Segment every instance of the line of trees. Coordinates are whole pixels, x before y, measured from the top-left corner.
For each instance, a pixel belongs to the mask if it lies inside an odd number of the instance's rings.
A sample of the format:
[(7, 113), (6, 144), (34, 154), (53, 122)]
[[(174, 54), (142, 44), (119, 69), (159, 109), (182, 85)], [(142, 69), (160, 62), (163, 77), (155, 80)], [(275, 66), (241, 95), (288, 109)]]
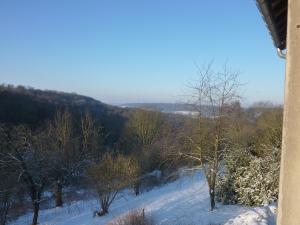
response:
[(201, 168), (205, 174), (209, 188), (210, 208), (214, 209), (217, 201), (227, 204), (238, 203), (249, 205), (256, 205), (265, 204), (277, 199), (281, 140), (282, 108), (268, 105), (259, 104), (247, 109), (241, 107), (239, 102), (238, 89), (240, 85), (238, 81), (238, 73), (233, 72), (226, 67), (220, 72), (213, 71), (211, 64), (199, 69), (199, 79), (191, 85), (192, 95), (195, 100), (193, 104), (198, 111), (198, 117), (190, 117), (166, 114), (147, 110), (134, 109), (126, 111), (124, 116), (126, 119), (119, 134), (113, 134), (119, 137), (117, 141), (112, 143), (108, 142), (110, 133), (105, 130), (100, 120), (93, 114), (89, 112), (82, 113), (80, 118), (76, 117), (69, 110), (58, 110), (50, 121), (46, 122), (37, 128), (30, 128), (24, 125), (0, 124), (0, 222), (4, 225), (7, 220), (7, 215), (22, 193), (30, 198), (33, 212), (32, 225), (37, 225), (40, 206), (45, 191), (52, 191), (56, 207), (63, 207), (64, 202), (63, 195), (65, 188), (72, 186), (77, 188), (83, 183), (96, 193), (99, 198), (100, 208), (94, 214), (101, 216), (109, 212), (109, 208), (116, 197), (124, 188), (131, 188), (137, 196), (142, 192), (142, 185), (147, 174), (154, 170), (161, 170), (163, 174), (169, 175), (179, 167), (186, 166)]
[(126, 187), (134, 188), (136, 195), (140, 192), (139, 188), (143, 174), (160, 168), (163, 159), (162, 154), (166, 145), (167, 133), (171, 131), (167, 125), (170, 121), (167, 116), (161, 113), (142, 110), (130, 110), (127, 115), (128, 120), (118, 143), (109, 144), (105, 141), (109, 135), (98, 120), (89, 112), (84, 113), (77, 121), (69, 110), (59, 110), (55, 114), (53, 119), (37, 129), (33, 129), (23, 125), (0, 124), (0, 154), (1, 178), (8, 177), (12, 179), (1, 179), (1, 220), (4, 225), (11, 205), (15, 202), (17, 193), (25, 193), (30, 197), (33, 212), (32, 225), (37, 225), (40, 205), (43, 199), (43, 192), (52, 190), (56, 207), (62, 207), (64, 202), (63, 193), (65, 188), (71, 186), (77, 187), (84, 183), (89, 185), (98, 195), (101, 203), (101, 210), (97, 211), (97, 215), (107, 214), (109, 207), (119, 192)]
[(37, 224), (39, 210), (43, 192), (46, 190), (52, 189), (54, 193), (56, 207), (61, 207), (63, 204), (62, 192), (64, 186), (74, 184), (83, 177), (85, 169), (90, 165), (90, 161), (96, 159), (95, 152), (97, 150), (100, 156), (101, 145), (97, 145), (96, 150), (93, 142), (102, 143), (104, 137), (101, 131), (101, 125), (94, 121), (92, 127), (87, 126), (88, 121), (92, 120), (88, 113), (82, 117), (82, 123), (77, 128), (69, 111), (66, 110), (57, 112), (53, 120), (37, 130), (33, 130), (23, 125), (18, 126), (4, 125), (0, 125), (1, 153), (0, 157), (1, 173), (1, 178), (8, 177), (12, 179), (6, 180), (1, 179), (4, 192), (6, 208), (6, 212), (3, 218), (4, 224), (9, 207), (10, 201), (14, 195), (15, 189), (21, 188), (25, 190), (31, 200), (33, 211), (32, 225)]

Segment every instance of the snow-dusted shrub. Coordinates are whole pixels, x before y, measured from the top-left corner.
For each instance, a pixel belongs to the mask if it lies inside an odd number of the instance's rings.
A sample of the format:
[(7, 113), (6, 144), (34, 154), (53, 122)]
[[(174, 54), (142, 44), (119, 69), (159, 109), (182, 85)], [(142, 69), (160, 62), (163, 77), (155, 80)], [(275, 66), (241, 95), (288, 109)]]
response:
[(232, 176), (219, 176), (217, 180), (216, 199), (218, 201), (223, 203), (224, 204), (235, 204), (238, 202), (237, 195), (237, 194), (234, 188), (234, 177)]
[(276, 156), (269, 155), (269, 156), (262, 158), (255, 158), (251, 160), (249, 166), (243, 167), (238, 168), (235, 175), (234, 186), (237, 193), (237, 198), (240, 203), (247, 205), (264, 205), (277, 200), (278, 196), (279, 176), (280, 165), (280, 161), (276, 160)]
[(226, 153), (223, 162), (223, 170), (218, 174), (216, 194), (217, 201), (221, 202), (224, 204), (234, 204), (238, 203), (237, 193), (235, 189), (235, 180), (237, 179), (237, 175), (236, 172), (238, 168), (243, 167), (249, 165), (250, 160), (250, 156), (248, 150), (238, 145), (235, 146), (231, 146), (229, 150)]
[(265, 154), (261, 156), (252, 156), (247, 149), (238, 147), (230, 150), (232, 152), (225, 157), (225, 166), (224, 173), (220, 174), (217, 185), (217, 200), (225, 204), (234, 204), (239, 203), (252, 206), (257, 205), (264, 205), (277, 200), (278, 196), (280, 161), (280, 146), (275, 143), (272, 145), (265, 145), (261, 146), (261, 150), (265, 152)]

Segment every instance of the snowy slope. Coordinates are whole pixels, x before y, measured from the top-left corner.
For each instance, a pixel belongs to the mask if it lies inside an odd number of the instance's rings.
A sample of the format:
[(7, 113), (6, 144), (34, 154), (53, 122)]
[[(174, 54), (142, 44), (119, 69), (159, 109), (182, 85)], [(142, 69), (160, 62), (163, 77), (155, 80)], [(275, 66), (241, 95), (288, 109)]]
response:
[[(92, 212), (98, 208), (98, 202), (95, 200), (77, 201), (63, 207), (45, 210), (41, 211), (39, 219), (41, 225), (104, 225), (108, 222), (134, 209), (145, 209), (145, 213), (152, 216), (157, 225), (215, 225), (219, 224), (244, 225), (251, 224), (270, 225), (275, 224), (275, 216), (273, 212), (276, 207), (270, 206), (253, 208), (234, 205), (230, 206), (218, 205), (216, 210), (212, 212), (209, 211), (209, 199), (206, 182), (202, 172), (191, 175), (185, 175), (175, 182), (156, 188), (149, 192), (144, 193), (137, 197), (134, 196), (130, 193), (125, 194), (114, 202), (111, 207), (109, 215), (102, 217), (92, 217)], [(21, 225), (30, 224), (31, 216), (30, 212), (9, 225)]]

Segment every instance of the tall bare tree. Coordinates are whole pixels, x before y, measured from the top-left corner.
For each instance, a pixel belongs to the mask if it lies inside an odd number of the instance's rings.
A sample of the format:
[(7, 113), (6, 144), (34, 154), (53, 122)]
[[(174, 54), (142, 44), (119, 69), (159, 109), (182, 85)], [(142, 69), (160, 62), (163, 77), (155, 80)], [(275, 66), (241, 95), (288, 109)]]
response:
[(29, 129), (23, 126), (19, 126), (11, 129), (7, 134), (7, 142), (9, 146), (9, 151), (1, 152), (1, 167), (9, 168), (13, 168), (16, 174), (15, 178), (17, 179), (20, 184), (24, 185), (27, 190), (31, 200), (33, 208), (33, 214), (32, 225), (36, 225), (38, 221), (38, 217), (40, 204), (43, 191), (48, 187), (49, 183), (49, 178), (52, 172), (52, 167), (48, 155), (48, 142), (45, 133), (41, 131), (34, 133)]
[(105, 137), (103, 131), (103, 127), (95, 120), (91, 114), (87, 111), (81, 118), (80, 124), (81, 132), (81, 136), (82, 150), (84, 155), (91, 161), (95, 161), (99, 160), (100, 157), (103, 152), (104, 143)]
[(162, 114), (159, 112), (143, 110), (136, 110), (133, 114), (129, 125), (131, 128), (133, 135), (135, 138), (137, 143), (141, 146), (149, 146), (154, 143), (154, 141), (158, 138), (162, 131), (161, 128), (163, 127), (162, 125), (163, 121)]
[(15, 194), (16, 190), (18, 186), (18, 182), (16, 178), (18, 174), (16, 172), (16, 168), (12, 165), (6, 162), (7, 158), (7, 154), (11, 153), (10, 143), (8, 142), (9, 138), (9, 134), (10, 126), (2, 124), (0, 124), (0, 223), (1, 225), (5, 225), (7, 221), (7, 217), (12, 204), (13, 198)]
[(54, 183), (54, 187), (53, 187), (55, 199), (56, 206), (59, 207), (63, 205), (62, 192), (63, 187), (74, 173), (77, 172), (79, 163), (77, 159), (78, 157), (78, 148), (76, 148), (76, 139), (74, 136), (74, 126), (72, 120), (72, 116), (68, 110), (58, 110), (55, 115), (53, 121), (49, 124), (48, 131), (48, 136), (49, 146), (51, 149), (51, 159), (52, 157), (54, 171), (51, 178), (53, 179)]
[(201, 166), (205, 174), (208, 183), (210, 200), (210, 207), (212, 211), (215, 207), (216, 179), (221, 166), (220, 163), (226, 151), (226, 130), (228, 126), (228, 118), (231, 114), (231, 107), (239, 98), (237, 92), (240, 85), (238, 78), (239, 73), (229, 70), (226, 64), (221, 72), (217, 72), (212, 69), (212, 63), (198, 69), (199, 78), (192, 84), (190, 86), (194, 103), (198, 111), (198, 126), (196, 139), (191, 139), (194, 144), (190, 152), (180, 153), (183, 156), (190, 159), (194, 162)]
[[(135, 110), (132, 114), (127, 127), (127, 133), (128, 137), (127, 139), (131, 146), (135, 156), (138, 162), (139, 166), (139, 173), (140, 177), (145, 173), (149, 172), (153, 167), (157, 160), (156, 160), (158, 153), (157, 149), (159, 144), (159, 140), (162, 138), (165, 127), (166, 129), (165, 122), (163, 116), (160, 112), (144, 110)], [(134, 186), (135, 194), (139, 196), (140, 190), (141, 179), (137, 179)]]

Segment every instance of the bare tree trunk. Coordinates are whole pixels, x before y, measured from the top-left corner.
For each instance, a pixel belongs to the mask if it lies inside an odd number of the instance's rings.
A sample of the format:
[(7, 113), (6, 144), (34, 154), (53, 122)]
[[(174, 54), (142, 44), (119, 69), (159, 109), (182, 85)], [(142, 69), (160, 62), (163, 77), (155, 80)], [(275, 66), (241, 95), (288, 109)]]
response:
[(210, 187), (209, 190), (210, 199), (210, 203), (211, 211), (213, 211), (215, 207), (215, 187)]
[(4, 202), (1, 202), (1, 211), (0, 216), (1, 216), (0, 220), (0, 224), (3, 225), (5, 225), (7, 220), (7, 217), (10, 206), (10, 201), (8, 196), (4, 196), (3, 199), (0, 199)]
[(54, 188), (55, 201), (56, 207), (61, 207), (63, 206), (62, 195), (62, 185), (59, 180), (57, 181), (56, 182)]
[(99, 216), (103, 216), (107, 214), (108, 214), (108, 208), (109, 208), (108, 204), (104, 203), (102, 203), (101, 205), (101, 209), (102, 210), (98, 211), (96, 215)]
[(220, 144), (219, 140), (220, 134), (220, 126), (218, 126), (217, 129), (217, 134), (215, 138), (214, 149), (213, 168), (210, 172), (211, 173), (210, 180), (209, 191), (211, 206), (211, 211), (213, 211), (215, 207), (215, 192), (217, 175), (219, 160), (219, 156)]
[(104, 215), (108, 213), (108, 208), (106, 206), (103, 210), (102, 208), (102, 211)]
[(36, 201), (33, 203), (34, 211), (32, 222), (32, 225), (37, 225), (38, 220), (39, 208), (39, 203), (40, 205), (39, 201)]
[(138, 196), (140, 193), (140, 183), (138, 180), (134, 185), (134, 191), (136, 196)]
[(32, 225), (37, 225), (38, 223), (38, 219), (40, 203), (41, 195), (41, 191), (36, 188), (37, 187), (32, 186), (31, 189), (31, 198), (33, 206), (33, 214)]

